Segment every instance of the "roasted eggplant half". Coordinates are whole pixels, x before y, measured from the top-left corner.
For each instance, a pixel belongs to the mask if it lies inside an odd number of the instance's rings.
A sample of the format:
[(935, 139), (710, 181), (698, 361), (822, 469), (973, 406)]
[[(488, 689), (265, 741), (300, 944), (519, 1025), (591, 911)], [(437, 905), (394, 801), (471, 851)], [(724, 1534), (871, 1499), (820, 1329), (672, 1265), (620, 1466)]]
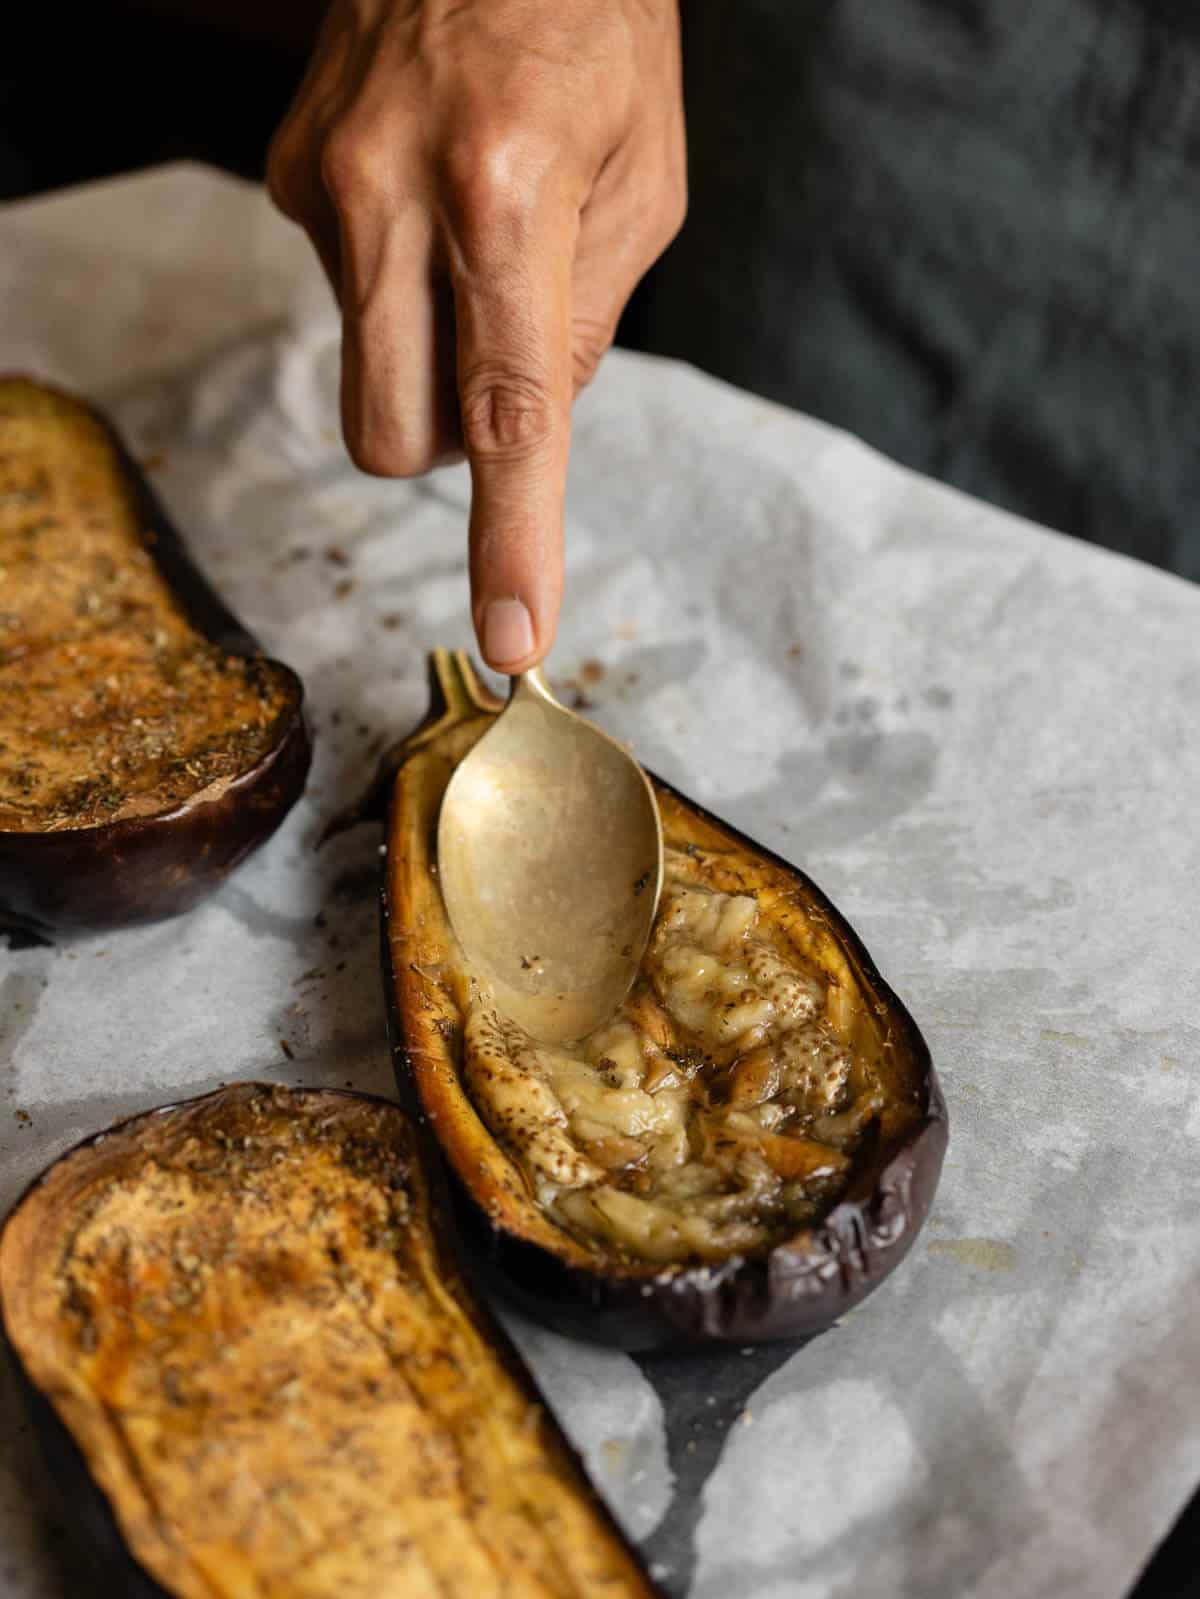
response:
[(436, 704), (428, 721), (393, 754), (384, 903), (384, 954), (398, 1082), (402, 1096), (428, 1120), (446, 1157), (461, 1231), (483, 1278), (557, 1330), (642, 1350), (676, 1343), (810, 1338), (863, 1298), (903, 1257), (924, 1220), (938, 1180), (948, 1134), (945, 1108), (924, 1039), (841, 915), (806, 876), (655, 779), (667, 850), (664, 890), (648, 952), (631, 995), (612, 1024), (568, 1047), (541, 1047), (501, 1013), (486, 986), (471, 973), (451, 933), (439, 890), (435, 852), (439, 806), (450, 775), (499, 709), (463, 656), (440, 652), (432, 660)]
[(440, 1161), (427, 1162), (423, 1135), (396, 1105), (356, 1094), (242, 1084), (129, 1121), (60, 1158), (14, 1208), (0, 1240), (0, 1282), (4, 1327), (70, 1508), (104, 1574), (89, 1591), (164, 1599), (424, 1599), (650, 1599), (656, 1591), (600, 1502), (510, 1344), (465, 1288), (441, 1224)]
[(202, 578), (161, 506), (110, 425), (88, 405), (27, 378), (0, 378), (0, 917), (38, 929), (93, 929), (153, 920), (187, 910), (273, 832), (303, 789), (311, 754), (299, 680), (289, 668), (267, 658)]

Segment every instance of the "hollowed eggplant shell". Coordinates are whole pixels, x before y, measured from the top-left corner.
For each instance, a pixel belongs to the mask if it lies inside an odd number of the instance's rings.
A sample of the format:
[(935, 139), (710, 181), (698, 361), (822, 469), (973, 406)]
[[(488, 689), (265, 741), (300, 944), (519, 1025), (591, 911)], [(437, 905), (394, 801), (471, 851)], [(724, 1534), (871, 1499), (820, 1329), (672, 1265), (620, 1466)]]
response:
[[(93, 1194), (110, 1174), (205, 1155), (216, 1133), (235, 1160), (244, 1134), (257, 1132), (263, 1115), (290, 1130), (347, 1126), (352, 1159), (378, 1165), (381, 1187), (407, 1195), (407, 1228), (417, 1231), (400, 1273), (434, 1285), (426, 1295), (431, 1323), (418, 1329), (417, 1344), (458, 1363), (464, 1348), (478, 1356), (447, 1389), (449, 1401), (415, 1408), (438, 1419), (418, 1455), (406, 1458), (399, 1492), (419, 1507), (427, 1498), (426, 1476), (441, 1455), (463, 1453), (449, 1480), (461, 1484), (461, 1534), (496, 1562), (496, 1577), (473, 1575), (445, 1580), (446, 1599), (483, 1599), (500, 1590), (513, 1599), (664, 1599), (603, 1504), (509, 1339), (464, 1284), (448, 1228), (440, 1158), (424, 1131), (394, 1103), (348, 1091), (294, 1089), (250, 1081), (132, 1118), (76, 1146), (46, 1170), (11, 1211), (0, 1237), (0, 1300), (4, 1339), (77, 1551), (87, 1562), (88, 1593), (125, 1599), (214, 1599), (248, 1590), (239, 1584), (256, 1576), (252, 1557), (235, 1543), (231, 1578), (208, 1550), (195, 1551), (177, 1527), (155, 1531), (162, 1509), (122, 1435), (122, 1413), (103, 1407), (81, 1425), (73, 1374), (45, 1353), (58, 1331), (46, 1325), (46, 1300), (58, 1301), (48, 1282), (76, 1227), (86, 1225)], [(290, 1259), (258, 1260), (249, 1249), (244, 1269), (301, 1316), (340, 1292), (342, 1261), (303, 1292), (288, 1289), (295, 1267)], [(350, 1406), (334, 1443), (349, 1488), (363, 1467), (350, 1443), (363, 1419), (362, 1408)], [(347, 1366), (331, 1347), (322, 1388), (342, 1405)], [(488, 1478), (505, 1492), (494, 1507), (478, 1499), (481, 1450)], [(263, 1405), (277, 1403), (265, 1376), (276, 1348), (262, 1347)], [(219, 1457), (229, 1482), (238, 1482), (236, 1449)], [(251, 1245), (264, 1239), (261, 1213), (248, 1224)], [(453, 1549), (457, 1533), (442, 1524), (443, 1543)], [(300, 1470), (307, 1445), (301, 1433), (294, 1467)], [(372, 1567), (372, 1585), (397, 1573)], [(65, 1319), (79, 1312), (70, 1302), (54, 1312)], [(421, 1539), (397, 1525), (396, 1540)], [(339, 1585), (303, 1590), (341, 1595)], [(248, 1210), (261, 1212), (261, 1198), (252, 1194)], [(340, 1474), (329, 1491), (341, 1502)], [(317, 1360), (325, 1354), (316, 1332)]]
[(0, 924), (28, 928), (36, 932), (83, 932), (151, 922), (183, 913), (217, 889), (226, 877), (275, 831), (303, 791), (313, 754), (301, 680), (291, 668), (268, 657), (195, 566), (180, 533), (110, 422), (93, 407), (65, 394), (101, 425), (115, 453), (148, 550), (183, 613), (198, 634), (231, 655), (261, 659), (288, 683), (289, 703), (269, 750), (214, 797), (190, 799), (157, 813), (87, 827), (41, 832), (0, 830)]
[(562, 1333), (639, 1351), (678, 1345), (808, 1339), (827, 1329), (878, 1285), (907, 1253), (928, 1212), (939, 1178), (948, 1136), (947, 1112), (926, 1044), (905, 1007), (880, 976), (862, 943), (836, 908), (805, 875), (654, 778), (664, 811), (686, 816), (697, 842), (748, 852), (773, 873), (786, 872), (825, 958), (839, 967), (907, 1064), (916, 1085), (917, 1111), (904, 1137), (872, 1152), (860, 1151), (849, 1188), (820, 1224), (757, 1255), (732, 1257), (719, 1263), (665, 1269), (605, 1258), (572, 1238), (537, 1205), (516, 1162), (495, 1142), (466, 1093), (450, 1049), (458, 1019), (425, 974), (449, 957), (451, 938), (432, 872), (440, 795), (457, 761), (486, 728), (501, 704), (484, 689), (466, 657), (439, 651), (431, 661), (434, 705), (425, 723), (387, 758), (392, 771), (383, 906), (383, 956), (395, 1069), (401, 1098), (429, 1122), (446, 1159), (460, 1232), (476, 1275), (532, 1316)]

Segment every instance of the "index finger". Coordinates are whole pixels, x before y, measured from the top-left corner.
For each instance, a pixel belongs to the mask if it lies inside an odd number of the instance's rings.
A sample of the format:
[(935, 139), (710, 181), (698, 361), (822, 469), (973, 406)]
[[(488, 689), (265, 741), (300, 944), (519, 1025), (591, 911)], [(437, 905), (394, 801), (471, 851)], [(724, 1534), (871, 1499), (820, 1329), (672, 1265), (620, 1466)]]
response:
[(472, 475), (470, 558), (473, 617), (483, 655), (492, 668), (512, 673), (528, 669), (549, 653), (557, 626), (563, 574), (563, 506), (570, 438), (571, 368), (571, 281), (579, 210), (548, 190), (531, 196), (508, 181), (497, 184), (494, 167), (462, 214), (450, 244), (461, 428)]

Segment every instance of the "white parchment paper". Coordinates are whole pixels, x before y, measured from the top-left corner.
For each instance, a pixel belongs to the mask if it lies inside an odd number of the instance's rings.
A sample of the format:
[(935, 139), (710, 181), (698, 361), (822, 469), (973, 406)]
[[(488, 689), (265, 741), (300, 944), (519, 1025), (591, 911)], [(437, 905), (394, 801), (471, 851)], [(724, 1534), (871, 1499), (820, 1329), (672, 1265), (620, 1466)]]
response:
[[(734, 392), (678, 366), (614, 355), (578, 408), (570, 497), (568, 600), (551, 674), (666, 777), (809, 871), (845, 911), (929, 1038), (951, 1106), (951, 1149), (932, 1221), (904, 1268), (838, 1329), (778, 1366), (747, 1402), (695, 1507), (694, 1555), (666, 1579), (699, 1599), (1120, 1599), (1200, 1476), (1200, 736), (1200, 590), (1031, 526), (907, 474), (844, 434)], [(374, 895), (378, 835), (364, 828), (314, 855), (315, 832), (370, 772), (377, 747), (423, 714), (425, 651), (468, 644), (464, 475), (458, 468), (412, 485), (366, 480), (347, 465), (337, 427), (338, 326), (308, 247), (254, 189), (197, 168), (177, 167), (0, 211), (0, 364), (76, 386), (112, 409), (218, 587), (268, 646), (305, 675), (319, 746), (310, 791), (275, 839), (213, 901), (180, 921), (92, 940), (0, 952), (0, 1202), (69, 1144), (118, 1116), (246, 1075), (389, 1092)], [(551, 1399), (626, 1526), (644, 1538), (675, 1508), (661, 1403), (634, 1361), (516, 1325)], [(67, 1593), (56, 1526), (38, 1506), (37, 1467), (14, 1395), (0, 1398), (0, 1591), (16, 1599)]]

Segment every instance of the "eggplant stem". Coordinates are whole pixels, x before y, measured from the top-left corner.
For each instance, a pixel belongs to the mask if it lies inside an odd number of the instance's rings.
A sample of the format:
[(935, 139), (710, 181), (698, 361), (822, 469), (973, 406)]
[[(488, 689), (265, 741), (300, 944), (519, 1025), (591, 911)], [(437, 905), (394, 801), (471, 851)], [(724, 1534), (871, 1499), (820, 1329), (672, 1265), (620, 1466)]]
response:
[(428, 663), (432, 702), (431, 723), (417, 731), (427, 736), (444, 727), (484, 713), (496, 713), (504, 704), (484, 686), (472, 661), (464, 650), (453, 651), (438, 647), (431, 653)]
[(486, 688), (467, 652), (437, 648), (429, 655), (427, 666), (432, 702), (429, 714), (416, 729), (388, 747), (380, 757), (376, 771), (360, 797), (330, 818), (314, 845), (318, 850), (333, 837), (364, 822), (384, 820), (395, 775), (415, 752), (458, 725), (481, 715), (497, 713), (504, 703)]

